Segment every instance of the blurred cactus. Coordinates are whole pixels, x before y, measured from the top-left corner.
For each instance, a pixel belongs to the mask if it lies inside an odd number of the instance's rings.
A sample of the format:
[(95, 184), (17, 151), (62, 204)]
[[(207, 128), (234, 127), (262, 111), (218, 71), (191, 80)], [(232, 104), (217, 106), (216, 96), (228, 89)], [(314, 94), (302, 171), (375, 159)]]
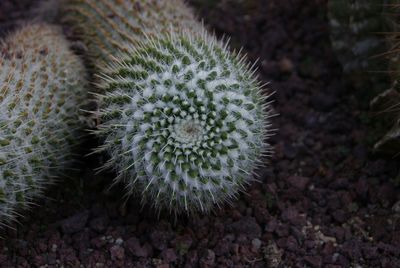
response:
[(391, 1), (383, 0), (374, 1), (366, 0), (329, 0), (328, 9), (331, 31), (332, 46), (337, 55), (339, 60), (343, 67), (343, 71), (352, 86), (362, 90), (361, 94), (370, 100), (374, 95), (379, 94), (371, 103), (372, 109), (380, 114), (379, 128), (390, 129), (394, 122), (394, 127), (375, 145), (374, 150), (391, 154), (400, 152), (399, 139), (400, 131), (398, 125), (400, 107), (399, 94), (396, 90), (397, 82), (391, 87), (390, 79), (397, 80), (399, 63), (398, 42), (397, 34), (387, 34), (391, 32), (397, 32), (396, 18), (391, 15), (398, 4), (393, 5)]
[(385, 0), (372, 1), (368, 0), (330, 0), (328, 3), (328, 14), (330, 25), (332, 47), (343, 67), (343, 71), (351, 85), (355, 87), (371, 93), (383, 90), (389, 88), (389, 79), (387, 73), (383, 72), (387, 70), (387, 59), (381, 55), (387, 51), (384, 33), (387, 29), (388, 22), (383, 12), (385, 9)]
[(74, 160), (74, 147), (80, 143), (82, 125), (80, 114), (80, 109), (85, 101), (85, 70), (80, 60), (70, 51), (68, 42), (63, 37), (61, 31), (57, 27), (41, 24), (33, 24), (25, 27), (10, 35), (1, 45), (0, 56), (0, 221), (4, 224), (8, 224), (14, 219), (20, 208), (27, 208), (36, 198), (41, 195), (46, 186), (54, 182), (56, 178), (63, 176), (70, 165)]

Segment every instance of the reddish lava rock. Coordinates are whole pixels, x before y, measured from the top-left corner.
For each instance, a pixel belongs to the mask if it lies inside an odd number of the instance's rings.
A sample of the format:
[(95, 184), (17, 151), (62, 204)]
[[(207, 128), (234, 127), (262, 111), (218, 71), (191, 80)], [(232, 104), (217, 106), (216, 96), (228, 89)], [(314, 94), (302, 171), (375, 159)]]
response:
[(261, 228), (253, 217), (245, 217), (240, 220), (233, 223), (227, 226), (228, 231), (238, 235), (240, 234), (244, 234), (251, 238), (256, 238), (261, 236)]
[(64, 234), (72, 234), (81, 231), (85, 226), (89, 217), (89, 213), (88, 211), (84, 211), (82, 212), (77, 214), (66, 219), (61, 222), (61, 228)]
[(176, 262), (177, 258), (178, 258), (176, 254), (175, 249), (169, 248), (162, 251), (161, 256), (164, 261), (168, 263), (172, 263)]
[(322, 266), (322, 260), (320, 256), (305, 256), (304, 259), (307, 264), (308, 264), (312, 267), (318, 268)]
[(115, 245), (116, 246), (112, 246), (110, 250), (111, 258), (113, 260), (124, 260), (125, 256), (125, 250), (121, 246)]
[(146, 258), (152, 255), (152, 247), (147, 243), (142, 246), (137, 238), (133, 237), (131, 237), (125, 242), (125, 246), (130, 254), (134, 255), (133, 256)]
[(215, 260), (215, 253), (211, 250), (207, 249), (206, 251), (205, 249), (201, 255), (200, 263), (200, 267), (204, 268), (209, 267), (213, 267)]
[(288, 179), (288, 183), (292, 186), (302, 191), (304, 191), (309, 183), (310, 182), (310, 178), (299, 176), (290, 176)]

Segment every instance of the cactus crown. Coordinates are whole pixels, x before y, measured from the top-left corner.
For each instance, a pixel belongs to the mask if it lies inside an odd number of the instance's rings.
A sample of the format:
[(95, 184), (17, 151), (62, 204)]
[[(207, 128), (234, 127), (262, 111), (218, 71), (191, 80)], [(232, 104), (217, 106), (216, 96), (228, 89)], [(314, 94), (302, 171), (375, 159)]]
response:
[(186, 34), (171, 34), (161, 38), (151, 38), (114, 61), (108, 68), (104, 69), (103, 82), (101, 86), (105, 93), (100, 97), (102, 122), (99, 133), (105, 137), (105, 149), (110, 153), (111, 159), (107, 166), (114, 166), (119, 173), (118, 179), (126, 180), (130, 191), (140, 190), (144, 201), (152, 201), (156, 207), (168, 207), (175, 212), (197, 210), (208, 211), (214, 203), (219, 203), (235, 195), (251, 178), (251, 174), (261, 155), (270, 152), (265, 140), (269, 123), (264, 120), (271, 114), (265, 102), (252, 68), (245, 64), (245, 59), (239, 54), (231, 54), (223, 44), (205, 34), (199, 35)]

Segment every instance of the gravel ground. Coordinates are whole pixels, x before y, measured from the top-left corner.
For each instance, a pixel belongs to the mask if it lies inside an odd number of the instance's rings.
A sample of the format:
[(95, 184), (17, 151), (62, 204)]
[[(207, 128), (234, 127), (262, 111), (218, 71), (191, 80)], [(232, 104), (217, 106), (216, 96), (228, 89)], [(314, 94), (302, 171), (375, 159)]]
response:
[[(95, 175), (92, 170), (103, 160), (99, 156), (83, 158), (82, 172), (49, 190), (47, 196), (15, 226), (16, 230), (5, 230), (0, 245), (0, 267), (7, 267), (284, 267), (400, 267), (400, 189), (395, 180), (398, 170), (398, 159), (383, 160), (370, 152), (371, 144), (379, 136), (369, 128), (374, 117), (368, 112), (368, 94), (346, 87), (338, 64), (331, 50), (326, 15), (326, 0), (217, 1), (193, 1), (192, 3), (206, 23), (219, 35), (226, 34), (230, 36), (233, 49), (243, 47), (252, 61), (258, 58), (259, 73), (262, 80), (271, 82), (270, 88), (277, 91), (275, 106), (280, 116), (273, 121), (279, 130), (273, 141), (277, 153), (266, 168), (260, 170), (261, 178), (259, 183), (255, 183), (231, 206), (227, 206), (210, 215), (176, 219), (167, 215), (157, 216), (146, 208), (140, 209), (138, 200), (132, 198), (125, 203), (121, 198), (122, 186), (107, 189), (114, 174)], [(28, 1), (0, 0), (0, 32), (5, 32), (20, 15)], [(95, 145), (96, 141), (88, 141), (87, 148)]]

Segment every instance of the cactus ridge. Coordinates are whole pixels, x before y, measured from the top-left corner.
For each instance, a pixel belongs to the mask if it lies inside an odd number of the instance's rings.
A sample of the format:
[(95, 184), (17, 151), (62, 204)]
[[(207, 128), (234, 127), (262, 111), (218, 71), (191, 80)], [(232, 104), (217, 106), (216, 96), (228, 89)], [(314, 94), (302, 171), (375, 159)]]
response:
[(0, 51), (0, 200), (0, 221), (4, 224), (9, 224), (18, 214), (19, 209), (28, 207), (36, 198), (40, 196), (45, 188), (59, 177), (63, 175), (75, 158), (74, 147), (78, 145), (82, 134), (81, 130), (83, 122), (80, 116), (80, 110), (85, 102), (84, 86), (85, 82), (84, 68), (81, 62), (70, 50), (68, 44), (57, 27), (44, 24), (34, 24), (25, 26), (11, 35), (2, 43)]

